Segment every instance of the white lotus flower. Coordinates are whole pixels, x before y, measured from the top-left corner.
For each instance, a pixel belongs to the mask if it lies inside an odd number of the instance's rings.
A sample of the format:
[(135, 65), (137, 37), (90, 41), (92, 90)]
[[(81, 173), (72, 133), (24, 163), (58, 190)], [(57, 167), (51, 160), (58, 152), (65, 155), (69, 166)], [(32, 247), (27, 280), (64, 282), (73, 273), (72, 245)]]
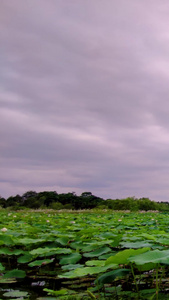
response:
[(1, 229), (2, 232), (6, 232), (8, 229), (4, 227), (4, 228)]

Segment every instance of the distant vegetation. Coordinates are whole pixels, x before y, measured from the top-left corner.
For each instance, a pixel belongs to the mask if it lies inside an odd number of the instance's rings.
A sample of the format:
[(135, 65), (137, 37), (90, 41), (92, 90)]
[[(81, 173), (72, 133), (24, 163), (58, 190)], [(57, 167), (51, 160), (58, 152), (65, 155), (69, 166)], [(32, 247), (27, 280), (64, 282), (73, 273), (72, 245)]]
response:
[(11, 196), (7, 199), (0, 197), (0, 205), (2, 208), (6, 208), (14, 210), (25, 209), (23, 208), (34, 209), (44, 209), (46, 208), (59, 210), (66, 209), (78, 210), (89, 209), (95, 209), (93, 208), (102, 209), (122, 210), (139, 211), (141, 210), (146, 211), (153, 210), (164, 211), (169, 211), (169, 202), (158, 202), (152, 201), (148, 198), (140, 198), (130, 197), (123, 199), (109, 199), (105, 200), (99, 197), (94, 195), (90, 192), (84, 192), (78, 197), (75, 192), (69, 193), (65, 193), (59, 194), (55, 191), (44, 191), (38, 193), (34, 191), (28, 191), (22, 195)]

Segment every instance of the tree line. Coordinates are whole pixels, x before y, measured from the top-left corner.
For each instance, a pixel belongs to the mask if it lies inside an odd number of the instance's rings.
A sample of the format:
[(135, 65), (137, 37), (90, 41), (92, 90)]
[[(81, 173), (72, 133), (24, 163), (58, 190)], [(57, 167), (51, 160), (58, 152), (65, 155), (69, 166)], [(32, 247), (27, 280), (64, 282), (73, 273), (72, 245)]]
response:
[(0, 197), (0, 208), (8, 208), (13, 210), (28, 209), (44, 209), (46, 208), (59, 210), (64, 209), (80, 210), (85, 209), (91, 209), (95, 208), (100, 209), (125, 210), (136, 211), (144, 210), (145, 211), (152, 210), (165, 211), (169, 211), (169, 202), (157, 202), (153, 201), (148, 198), (144, 198), (128, 197), (124, 199), (107, 199), (105, 200), (102, 198), (94, 195), (90, 192), (83, 192), (79, 197), (75, 192), (63, 193), (59, 194), (55, 191), (45, 191), (37, 193), (36, 191), (28, 191), (21, 195), (11, 196), (7, 199)]

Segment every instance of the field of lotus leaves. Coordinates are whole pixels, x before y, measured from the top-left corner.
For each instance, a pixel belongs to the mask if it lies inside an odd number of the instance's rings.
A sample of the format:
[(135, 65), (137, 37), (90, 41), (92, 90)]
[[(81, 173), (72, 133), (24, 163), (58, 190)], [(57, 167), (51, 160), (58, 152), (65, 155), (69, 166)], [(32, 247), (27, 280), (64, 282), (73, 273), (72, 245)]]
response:
[(51, 210), (10, 212), (6, 210), (0, 210), (0, 299), (73, 299), (169, 299), (169, 214), (154, 212), (140, 212), (136, 213), (105, 211), (57, 211)]

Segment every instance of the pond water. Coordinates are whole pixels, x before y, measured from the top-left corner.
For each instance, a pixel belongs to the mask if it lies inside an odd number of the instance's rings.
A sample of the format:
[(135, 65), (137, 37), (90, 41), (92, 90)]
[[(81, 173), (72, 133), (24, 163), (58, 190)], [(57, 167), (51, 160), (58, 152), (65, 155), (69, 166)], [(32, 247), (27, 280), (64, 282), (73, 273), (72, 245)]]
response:
[(57, 288), (56, 283), (53, 281), (43, 281), (45, 280), (38, 281), (37, 279), (33, 280), (28, 278), (25, 279), (27, 280), (20, 280), (16, 282), (10, 283), (1, 284), (0, 291), (0, 299), (20, 299), (26, 299), (29, 297), (30, 300), (34, 300), (38, 298), (45, 297), (47, 296), (47, 292), (43, 291), (44, 288), (55, 289)]

